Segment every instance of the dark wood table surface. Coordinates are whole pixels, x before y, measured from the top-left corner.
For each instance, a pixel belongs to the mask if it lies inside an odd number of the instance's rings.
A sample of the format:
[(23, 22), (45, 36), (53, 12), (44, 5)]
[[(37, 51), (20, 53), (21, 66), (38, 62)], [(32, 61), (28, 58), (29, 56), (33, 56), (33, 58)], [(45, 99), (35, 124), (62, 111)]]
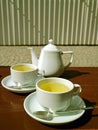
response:
[[(93, 130), (94, 129), (98, 129), (98, 109), (91, 110), (87, 110), (82, 117), (81, 117), (75, 121), (71, 122), (71, 123), (58, 126), (51, 126), (45, 125), (39, 122), (28, 116), (23, 107), (23, 104), (24, 100), (28, 94), (19, 94), (11, 92), (7, 90), (0, 84), (0, 130), (39, 130), (37, 129), (45, 130), (55, 130), (60, 129), (58, 130), (71, 129), (89, 129)], [(84, 100), (86, 104), (87, 105), (91, 104), (98, 105), (98, 67), (69, 67), (71, 68), (66, 69), (64, 73), (61, 77), (71, 80), (73, 83), (77, 83), (81, 85), (83, 90), (81, 94), (80, 95)], [(9, 75), (10, 75), (10, 71), (9, 67), (2, 67), (1, 65), (0, 70), (0, 81), (5, 77)]]

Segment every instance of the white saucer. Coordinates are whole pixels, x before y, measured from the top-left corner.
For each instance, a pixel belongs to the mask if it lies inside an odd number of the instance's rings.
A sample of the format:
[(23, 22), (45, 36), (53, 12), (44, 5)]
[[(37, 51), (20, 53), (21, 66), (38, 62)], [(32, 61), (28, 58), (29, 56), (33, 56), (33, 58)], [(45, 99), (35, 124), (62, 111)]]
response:
[[(59, 125), (69, 123), (79, 118), (84, 114), (85, 110), (81, 110), (77, 113), (78, 112), (74, 112), (71, 114), (67, 114), (66, 116), (62, 116), (54, 117), (53, 120), (49, 121), (47, 120), (41, 119), (37, 117), (32, 114), (34, 111), (40, 110), (44, 110), (37, 101), (36, 98), (36, 92), (32, 93), (25, 98), (24, 103), (24, 108), (27, 114), (32, 118), (33, 118), (38, 121), (42, 123), (44, 123), (50, 125)], [(85, 107), (86, 106), (82, 98), (78, 96), (74, 96), (72, 100), (72, 102), (69, 108), (68, 107), (69, 111), (71, 109), (82, 107)]]
[[(21, 89), (9, 87), (10, 86), (15, 86), (15, 84), (11, 79), (11, 75), (10, 75), (6, 76), (6, 77), (2, 79), (1, 83), (3, 87), (12, 92), (19, 93), (27, 93), (31, 92), (35, 90), (35, 84), (34, 87), (30, 86), (29, 88), (29, 86), (25, 88), (21, 88)], [(36, 82), (41, 79), (45, 77), (39, 76), (38, 77), (36, 80)]]

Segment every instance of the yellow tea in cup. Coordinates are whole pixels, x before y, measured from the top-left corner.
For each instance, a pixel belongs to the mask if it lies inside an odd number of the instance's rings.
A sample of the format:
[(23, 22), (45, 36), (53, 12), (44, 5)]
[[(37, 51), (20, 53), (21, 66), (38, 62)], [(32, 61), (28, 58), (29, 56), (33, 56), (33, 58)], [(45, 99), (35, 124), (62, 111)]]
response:
[(46, 91), (51, 92), (66, 92), (70, 90), (70, 88), (65, 85), (65, 84), (57, 82), (52, 82), (54, 81), (50, 82), (47, 82), (40, 85), (40, 88)]
[(16, 65), (18, 66), (14, 66), (13, 69), (17, 71), (31, 71), (35, 70), (35, 68), (28, 65)]

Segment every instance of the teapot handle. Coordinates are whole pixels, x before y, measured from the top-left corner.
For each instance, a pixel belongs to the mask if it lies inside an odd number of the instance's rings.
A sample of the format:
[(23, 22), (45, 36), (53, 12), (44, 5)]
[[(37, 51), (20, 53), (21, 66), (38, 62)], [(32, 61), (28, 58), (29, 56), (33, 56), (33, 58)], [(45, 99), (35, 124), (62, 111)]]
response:
[(69, 67), (71, 64), (73, 60), (73, 51), (61, 51), (61, 54), (70, 54), (71, 56), (69, 63), (66, 65), (65, 64), (65, 68)]

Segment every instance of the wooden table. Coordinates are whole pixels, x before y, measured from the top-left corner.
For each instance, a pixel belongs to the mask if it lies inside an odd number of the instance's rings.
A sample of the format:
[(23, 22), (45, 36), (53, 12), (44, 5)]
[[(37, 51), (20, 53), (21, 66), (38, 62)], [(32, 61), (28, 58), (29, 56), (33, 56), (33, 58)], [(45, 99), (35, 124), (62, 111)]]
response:
[[(37, 129), (45, 130), (49, 130), (60, 129), (58, 130), (65, 129), (98, 129), (98, 109), (90, 110), (86, 111), (82, 117), (75, 121), (71, 123), (62, 125), (60, 126), (50, 126), (42, 124), (28, 116), (26, 112), (24, 111), (23, 104), (24, 100), (28, 94), (17, 94), (9, 91), (2, 87), (1, 83), (0, 86), (0, 130), (8, 130), (6, 129), (13, 130), (39, 130)], [(66, 78), (70, 80), (74, 83), (77, 83), (81, 85), (83, 89), (82, 93), (80, 95), (85, 101), (86, 104), (97, 104), (98, 106), (98, 67), (71, 67), (67, 69), (61, 77)], [(0, 81), (5, 77), (10, 74), (10, 70), (9, 67), (0, 67)]]

